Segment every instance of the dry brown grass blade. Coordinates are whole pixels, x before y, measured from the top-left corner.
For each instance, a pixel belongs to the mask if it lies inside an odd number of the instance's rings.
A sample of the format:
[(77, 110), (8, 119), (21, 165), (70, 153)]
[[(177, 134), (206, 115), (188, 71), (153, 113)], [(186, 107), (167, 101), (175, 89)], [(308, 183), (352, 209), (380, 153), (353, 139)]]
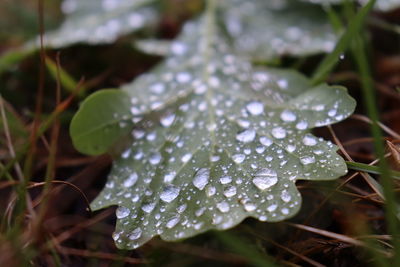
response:
[(359, 240), (340, 234), (335, 233), (321, 229), (315, 228), (313, 227), (300, 224), (290, 223), (286, 222), (286, 224), (292, 226), (296, 228), (310, 232), (327, 237), (343, 242), (354, 245), (354, 246), (367, 247), (366, 244)]
[[(53, 184), (60, 184), (69, 186), (79, 193), (83, 198), (87, 206), (87, 210), (91, 213), (92, 213), (90, 206), (90, 203), (88, 199), (84, 193), (80, 188), (70, 182), (57, 180), (53, 180), (49, 182)], [(35, 183), (30, 183), (30, 185), (26, 188), (33, 188), (43, 186), (47, 185), (46, 184), (46, 182), (37, 182)]]
[[(399, 139), (400, 139), (400, 135), (398, 134), (387, 126), (380, 122), (378, 122), (379, 127), (385, 132), (394, 138)], [(357, 114), (353, 114), (350, 118), (365, 122), (369, 124), (373, 123), (372, 122), (369, 118), (363, 115)]]
[(392, 161), (394, 164), (396, 168), (400, 169), (400, 148), (391, 142), (387, 140), (386, 143), (388, 147), (391, 154)]

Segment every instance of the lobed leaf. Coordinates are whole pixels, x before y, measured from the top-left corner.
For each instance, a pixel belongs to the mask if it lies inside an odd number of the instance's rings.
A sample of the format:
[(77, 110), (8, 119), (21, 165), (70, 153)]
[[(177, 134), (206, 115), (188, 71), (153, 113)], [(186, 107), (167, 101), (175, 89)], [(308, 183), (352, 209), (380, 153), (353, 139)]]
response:
[[(377, 0), (375, 4), (375, 9), (381, 11), (389, 11), (400, 7), (400, 1), (396, 0)], [(344, 0), (301, 0), (301, 1), (313, 3), (326, 5), (327, 4), (338, 4), (343, 3)], [(366, 4), (370, 1), (368, 0), (360, 0), (356, 2), (360, 2), (362, 4)]]
[(332, 29), (325, 13), (319, 6), (300, 2), (297, 0), (274, 0), (270, 1), (258, 0), (245, 1), (237, 0), (225, 0), (224, 22), (227, 26), (227, 31), (231, 35), (235, 50), (255, 60), (266, 60), (283, 55), (292, 55), (297, 56), (314, 54), (322, 52), (329, 52), (334, 48), (337, 38)]
[(157, 13), (155, 9), (151, 4), (155, 0), (132, 0), (128, 1), (114, 0), (64, 0), (62, 4), (62, 11), (66, 14), (66, 18), (62, 25), (56, 30), (45, 34), (47, 46), (55, 48), (65, 47), (73, 44), (80, 43), (97, 44), (112, 43), (119, 37), (138, 30), (157, 21)]
[[(103, 191), (91, 204), (94, 210), (118, 204), (116, 230), (113, 236), (118, 247), (128, 249), (136, 248), (159, 234), (163, 240), (177, 240), (189, 237), (211, 229), (225, 229), (233, 227), (247, 217), (271, 222), (283, 220), (294, 215), (300, 209), (301, 197), (295, 186), (296, 180), (330, 180), (345, 174), (347, 170), (345, 162), (336, 152), (336, 146), (312, 135), (309, 129), (341, 121), (353, 112), (356, 103), (342, 87), (332, 87), (325, 84), (313, 87), (305, 77), (293, 71), (253, 68), (250, 63), (234, 55), (212, 16), (208, 16), (194, 23), (188, 23), (165, 61), (151, 72), (143, 75), (131, 84), (124, 86), (122, 93), (110, 92), (118, 101), (99, 93), (86, 100), (72, 122), (71, 133), (74, 143), (80, 151), (102, 152), (129, 130), (131, 140), (122, 154), (115, 159), (111, 173)], [(109, 132), (98, 135), (108, 122), (113, 122)], [(113, 116), (110, 111), (119, 116)]]

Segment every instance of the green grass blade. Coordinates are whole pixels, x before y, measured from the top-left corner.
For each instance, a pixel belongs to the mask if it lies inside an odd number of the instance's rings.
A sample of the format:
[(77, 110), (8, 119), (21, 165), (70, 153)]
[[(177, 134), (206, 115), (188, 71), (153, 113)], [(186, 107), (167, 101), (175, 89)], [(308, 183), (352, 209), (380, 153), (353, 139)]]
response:
[(216, 231), (214, 233), (217, 238), (225, 245), (233, 250), (233, 251), (247, 259), (252, 266), (267, 267), (271, 267), (278, 266), (273, 259), (269, 257), (265, 254), (260, 253), (254, 245), (250, 244), (242, 239), (229, 232)]
[(347, 29), (342, 36), (331, 53), (326, 56), (317, 68), (312, 78), (312, 84), (316, 84), (320, 83), (324, 81), (334, 67), (335, 67), (339, 60), (341, 55), (349, 48), (354, 36), (363, 28), (364, 22), (367, 16), (371, 10), (374, 4), (374, 1), (371, 1), (361, 9), (352, 20), (349, 24)]

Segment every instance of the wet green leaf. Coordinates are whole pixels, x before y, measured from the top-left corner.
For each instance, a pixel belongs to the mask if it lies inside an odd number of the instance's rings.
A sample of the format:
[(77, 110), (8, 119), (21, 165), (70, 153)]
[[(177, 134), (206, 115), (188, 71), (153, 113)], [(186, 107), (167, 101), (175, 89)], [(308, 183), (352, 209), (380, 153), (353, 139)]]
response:
[(321, 52), (329, 52), (334, 48), (337, 37), (334, 33), (331, 27), (327, 16), (320, 6), (300, 2), (297, 0), (275, 0), (271, 1), (257, 0), (246, 1), (236, 0), (225, 0), (224, 21), (227, 27), (227, 31), (231, 35), (234, 46), (237, 51), (255, 60), (267, 60), (277, 56), (286, 55), (292, 55), (296, 56), (313, 54)]
[(126, 143), (125, 150), (115, 159), (111, 173), (103, 191), (92, 203), (93, 210), (118, 204), (116, 230), (113, 236), (118, 247), (129, 249), (136, 248), (159, 234), (163, 240), (177, 240), (189, 237), (211, 229), (225, 229), (233, 227), (247, 217), (253, 217), (263, 221), (275, 222), (291, 217), (300, 209), (301, 197), (295, 186), (296, 180), (329, 180), (344, 175), (347, 170), (345, 162), (336, 152), (337, 146), (311, 134), (310, 129), (342, 121), (354, 111), (355, 102), (342, 87), (334, 87), (323, 84), (313, 88), (304, 76), (292, 71), (255, 68), (248, 62), (234, 55), (213, 16), (209, 15), (199, 21), (186, 25), (181, 36), (175, 41), (166, 60), (151, 72), (143, 75), (130, 84), (123, 87), (121, 92), (97, 93), (83, 103), (71, 124), (71, 134), (75, 144), (80, 151), (95, 154), (109, 149), (126, 132), (132, 140)]
[[(396, 8), (400, 7), (400, 1), (398, 0), (377, 0), (375, 4), (375, 8), (376, 10), (385, 11), (389, 11)], [(343, 3), (344, 0), (301, 0), (301, 1), (313, 3), (326, 5), (327, 4), (338, 4)], [(358, 2), (362, 4), (366, 4), (370, 1), (368, 0), (360, 0), (356, 2)]]
[(111, 43), (121, 36), (141, 29), (146, 26), (155, 22), (158, 16), (154, 6), (150, 5), (155, 0), (132, 0), (128, 1), (110, 0), (64, 0), (62, 4), (62, 11), (66, 14), (66, 18), (62, 25), (56, 30), (45, 35), (47, 46), (56, 48), (63, 47), (78, 43), (98, 44)]

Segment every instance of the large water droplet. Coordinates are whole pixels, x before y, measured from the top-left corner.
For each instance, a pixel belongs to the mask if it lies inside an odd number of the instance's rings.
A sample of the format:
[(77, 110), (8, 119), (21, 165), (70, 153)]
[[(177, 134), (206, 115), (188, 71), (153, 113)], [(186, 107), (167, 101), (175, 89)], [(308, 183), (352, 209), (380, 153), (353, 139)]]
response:
[(150, 164), (155, 165), (161, 162), (162, 157), (160, 153), (156, 152), (157, 153), (152, 154), (149, 159)]
[(174, 115), (176, 114), (170, 113), (172, 114), (168, 114), (160, 118), (160, 122), (162, 126), (167, 127), (171, 126), (172, 125), (174, 121), (176, 116)]
[(317, 141), (315, 137), (309, 134), (308, 134), (304, 136), (302, 141), (304, 145), (309, 146), (313, 146), (317, 144)]
[(274, 137), (278, 139), (282, 139), (286, 137), (286, 130), (284, 128), (280, 127), (275, 127), (277, 128), (273, 128), (271, 132)]
[(203, 190), (206, 185), (207, 185), (210, 174), (210, 170), (206, 168), (202, 168), (198, 170), (194, 177), (192, 182), (194, 186), (200, 190)]
[(136, 240), (140, 238), (142, 234), (142, 232), (141, 228), (137, 227), (139, 228), (134, 229), (129, 236), (129, 239), (133, 241), (134, 240)]
[(291, 196), (289, 192), (285, 190), (284, 191), (283, 190), (281, 194), (281, 198), (285, 203), (286, 201), (286, 203), (290, 201), (292, 197)]
[(270, 212), (272, 212), (276, 210), (278, 206), (279, 205), (273, 204), (269, 206), (268, 205), (267, 210)]
[(271, 187), (277, 183), (278, 181), (277, 173), (273, 170), (266, 168), (262, 168), (255, 174), (253, 180), (252, 180), (255, 186), (256, 186), (261, 190), (265, 190)]
[(151, 213), (155, 207), (156, 203), (152, 202), (154, 203), (150, 202), (152, 203), (147, 203), (143, 204), (141, 208), (144, 212), (149, 213)]
[(252, 102), (251, 102), (246, 105), (246, 109), (253, 115), (258, 115), (262, 114), (264, 110), (264, 106), (263, 103), (255, 101), (254, 101)]
[(296, 128), (299, 130), (303, 130), (307, 129), (308, 125), (309, 124), (305, 121), (301, 121), (296, 124)]
[(302, 164), (307, 165), (311, 164), (315, 162), (315, 158), (312, 156), (303, 156), (305, 157), (301, 157), (300, 160)]
[(133, 173), (123, 182), (123, 186), (127, 188), (128, 188), (134, 185), (136, 182), (138, 178), (137, 172), (136, 174), (135, 172)]
[(237, 191), (236, 187), (232, 186), (228, 186), (226, 189), (225, 187), (224, 194), (226, 197), (231, 197), (235, 195), (236, 195)]
[(229, 211), (230, 210), (229, 203), (225, 201), (222, 202), (218, 203), (217, 202), (217, 207), (221, 212), (225, 213)]
[(232, 181), (232, 177), (230, 176), (222, 176), (220, 179), (221, 184), (227, 184), (231, 182)]
[(130, 210), (128, 208), (121, 206), (119, 206), (116, 210), (116, 217), (119, 219), (127, 217), (130, 213)]
[(267, 137), (265, 136), (261, 136), (260, 139), (259, 138), (261, 144), (267, 147), (268, 147), (273, 144), (273, 141)]
[(190, 153), (186, 153), (188, 154), (184, 154), (181, 158), (181, 161), (184, 163), (188, 162), (191, 158), (192, 156), (192, 154)]
[(160, 195), (161, 200), (168, 203), (174, 201), (172, 200), (176, 199), (179, 194), (180, 190), (180, 188), (176, 186), (172, 185), (166, 185), (163, 189), (163, 190)]
[(236, 154), (232, 156), (233, 161), (238, 164), (242, 163), (245, 159), (247, 157), (243, 154)]
[(295, 113), (289, 110), (285, 110), (281, 113), (280, 117), (283, 121), (288, 122), (292, 122), (296, 120), (296, 118), (297, 118)]
[(207, 186), (206, 189), (206, 195), (209, 197), (213, 196), (213, 194), (214, 196), (216, 192), (216, 188), (213, 186)]
[(166, 227), (170, 229), (177, 225), (180, 220), (180, 217), (179, 216), (175, 216), (170, 219), (169, 220), (166, 224)]
[(238, 141), (246, 143), (251, 142), (255, 139), (256, 133), (254, 129), (248, 129), (241, 132), (236, 135), (236, 138)]

